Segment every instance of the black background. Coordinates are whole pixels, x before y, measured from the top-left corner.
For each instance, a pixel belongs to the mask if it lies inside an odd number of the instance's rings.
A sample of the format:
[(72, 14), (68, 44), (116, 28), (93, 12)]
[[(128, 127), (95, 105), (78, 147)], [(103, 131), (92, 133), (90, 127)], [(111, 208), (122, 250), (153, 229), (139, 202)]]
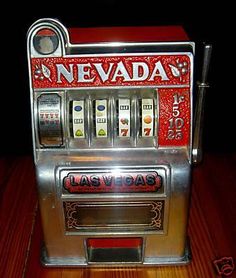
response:
[[(0, 149), (0, 154), (32, 154), (29, 92), (26, 47), (26, 36), (28, 28), (36, 19), (49, 17), (58, 19), (67, 27), (125, 26), (183, 25), (191, 40), (197, 42), (196, 57), (197, 69), (196, 80), (199, 73), (202, 58), (201, 47), (201, 42), (209, 42), (213, 44), (213, 52), (211, 66), (208, 79), (211, 86), (207, 93), (205, 115), (203, 144), (206, 152), (235, 152), (235, 120), (236, 106), (235, 101), (236, 87), (234, 48), (234, 38), (235, 34), (232, 13), (234, 9), (224, 3), (218, 1), (207, 7), (205, 3), (197, 2), (169, 2), (161, 3), (157, 1), (117, 1), (76, 2), (52, 3), (50, 8), (47, 2), (39, 2), (23, 7), (14, 6), (2, 11), (9, 19), (1, 19), (2, 33), (1, 42), (2, 48), (1, 69), (1, 86), (0, 111), (1, 127), (0, 136), (1, 140)], [(12, 9), (16, 10), (11, 13)]]

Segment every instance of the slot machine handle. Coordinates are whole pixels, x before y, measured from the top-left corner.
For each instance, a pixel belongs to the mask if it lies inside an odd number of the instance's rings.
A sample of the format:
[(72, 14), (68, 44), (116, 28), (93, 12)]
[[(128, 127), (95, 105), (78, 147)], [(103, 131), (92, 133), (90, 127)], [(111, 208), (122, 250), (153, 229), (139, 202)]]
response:
[(195, 113), (194, 118), (194, 130), (193, 145), (192, 160), (194, 164), (199, 164), (202, 160), (202, 141), (203, 129), (204, 111), (205, 97), (206, 91), (209, 86), (207, 82), (207, 78), (209, 69), (210, 62), (212, 50), (212, 45), (206, 44), (204, 47), (204, 52), (203, 63), (201, 81), (197, 83), (197, 97)]

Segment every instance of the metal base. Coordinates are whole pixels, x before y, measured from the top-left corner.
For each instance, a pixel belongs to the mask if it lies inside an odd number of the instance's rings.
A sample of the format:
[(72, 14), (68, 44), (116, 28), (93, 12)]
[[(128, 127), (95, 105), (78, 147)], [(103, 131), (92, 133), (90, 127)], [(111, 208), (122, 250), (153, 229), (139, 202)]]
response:
[(143, 258), (146, 260), (143, 262), (138, 263), (126, 262), (109, 262), (103, 263), (105, 262), (97, 263), (99, 262), (93, 263), (88, 263), (85, 258), (68, 258), (64, 257), (58, 258), (52, 258), (47, 256), (47, 252), (45, 246), (42, 247), (41, 252), (41, 262), (43, 266), (50, 267), (101, 267), (128, 266), (137, 266), (141, 267), (150, 266), (155, 266), (182, 265), (186, 265), (190, 263), (192, 257), (191, 256), (191, 250), (190, 245), (188, 240), (185, 248), (185, 252), (183, 257), (168, 257), (162, 258), (158, 257), (154, 258)]

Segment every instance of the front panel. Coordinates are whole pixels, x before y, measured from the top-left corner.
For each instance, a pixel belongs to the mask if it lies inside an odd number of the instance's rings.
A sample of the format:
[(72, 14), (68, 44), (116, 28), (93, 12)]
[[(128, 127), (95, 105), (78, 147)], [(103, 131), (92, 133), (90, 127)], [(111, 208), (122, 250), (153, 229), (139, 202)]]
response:
[(130, 264), (134, 265), (181, 264), (188, 262), (188, 252), (186, 248), (186, 233), (190, 179), (190, 171), (192, 123), (193, 42), (172, 42), (161, 41), (114, 42), (82, 44), (71, 40), (74, 36), (65, 29), (58, 21), (46, 19), (37, 21), (31, 28), (28, 35), (28, 52), (34, 152), (38, 184), (40, 205), (44, 233), (45, 247), (42, 252), (42, 259), (45, 265), (117, 265)]

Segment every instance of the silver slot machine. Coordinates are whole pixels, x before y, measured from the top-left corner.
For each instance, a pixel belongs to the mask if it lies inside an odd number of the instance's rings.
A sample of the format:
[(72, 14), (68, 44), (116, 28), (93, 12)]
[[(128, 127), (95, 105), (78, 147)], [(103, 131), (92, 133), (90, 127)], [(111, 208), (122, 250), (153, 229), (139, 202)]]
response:
[(198, 86), (198, 95), (195, 120), (193, 120), (193, 78), (195, 45), (180, 26), (140, 27), (83, 28), (66, 28), (59, 21), (52, 19), (42, 19), (37, 21), (30, 27), (27, 38), (34, 157), (44, 238), (41, 254), (42, 263), (47, 266), (102, 266), (127, 265), (146, 266), (150, 265), (187, 264), (190, 259), (190, 252), (187, 236), (187, 228), (192, 164), (199, 161), (201, 157), (202, 110), (205, 91), (208, 86), (206, 80), (211, 50), (210, 44), (205, 46), (202, 80)]

